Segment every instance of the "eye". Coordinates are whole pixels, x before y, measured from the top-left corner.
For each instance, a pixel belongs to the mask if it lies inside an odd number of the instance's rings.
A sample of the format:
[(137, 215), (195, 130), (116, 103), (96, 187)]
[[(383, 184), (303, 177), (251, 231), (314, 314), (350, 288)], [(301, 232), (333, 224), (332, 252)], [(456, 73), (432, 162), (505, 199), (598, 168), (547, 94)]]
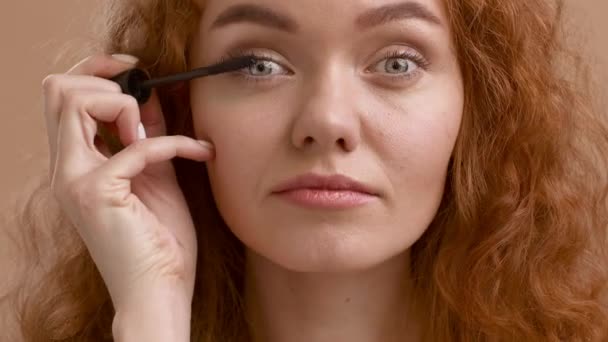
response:
[(273, 56), (262, 53), (254, 52), (246, 50), (237, 49), (237, 50), (229, 53), (221, 57), (218, 63), (232, 60), (236, 58), (247, 57), (255, 61), (251, 66), (226, 74), (229, 75), (235, 76), (237, 79), (248, 82), (271, 84), (280, 80), (281, 76), (287, 76), (293, 74), (288, 68), (284, 67), (282, 63), (276, 60)]
[(284, 68), (278, 63), (264, 57), (260, 57), (256, 56), (255, 58), (256, 62), (248, 68), (243, 69), (243, 71), (254, 77), (260, 77), (267, 76), (280, 75), (285, 74)]
[(420, 55), (408, 52), (394, 52), (389, 54), (380, 62), (373, 67), (373, 71), (377, 72), (386, 73), (395, 76), (401, 76), (408, 77), (417, 72), (419, 68), (425, 68), (427, 64), (424, 58)]
[(411, 61), (407, 59), (403, 58), (390, 58), (385, 61), (383, 69), (388, 73), (392, 74), (407, 73), (411, 70), (416, 68), (416, 65)]

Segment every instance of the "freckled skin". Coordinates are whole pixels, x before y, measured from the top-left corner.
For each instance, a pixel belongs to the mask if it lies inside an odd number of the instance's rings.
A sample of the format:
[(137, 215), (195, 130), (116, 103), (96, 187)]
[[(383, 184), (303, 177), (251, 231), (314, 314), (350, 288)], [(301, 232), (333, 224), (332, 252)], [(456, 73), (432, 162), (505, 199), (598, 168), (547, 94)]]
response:
[[(211, 31), (210, 22), (222, 11), (237, 0), (208, 1), (192, 54), (193, 68), (211, 64), (227, 54), (242, 50), (272, 58), (271, 62), (257, 65), (243, 72), (200, 79), (192, 82), (191, 93), (193, 116), (197, 137), (215, 144), (217, 158), (207, 166), (219, 211), (234, 234), (252, 251), (287, 269), (298, 271), (332, 271), (362, 269), (376, 265), (407, 250), (423, 233), (435, 215), (443, 193), (448, 163), (460, 126), (463, 108), (463, 92), (460, 71), (451, 47), (451, 36), (439, 0), (423, 2), (444, 21), (443, 26), (416, 20), (397, 22), (358, 34), (353, 34), (353, 19), (366, 8), (391, 3), (387, 1), (351, 1), (347, 7), (340, 1), (310, 1), (304, 6), (296, 1), (280, 2), (269, 0), (253, 1), (294, 17), (300, 26), (299, 33), (291, 34), (251, 24), (238, 24)], [(367, 205), (347, 210), (312, 210), (296, 206), (271, 195), (271, 189), (279, 183), (306, 172), (347, 175), (378, 190), (382, 196)], [(388, 58), (384, 56), (401, 52), (424, 58), (428, 65), (420, 66), (411, 58)], [(404, 65), (404, 75), (398, 79), (391, 72), (397, 71)], [(265, 79), (255, 83), (253, 77)]]

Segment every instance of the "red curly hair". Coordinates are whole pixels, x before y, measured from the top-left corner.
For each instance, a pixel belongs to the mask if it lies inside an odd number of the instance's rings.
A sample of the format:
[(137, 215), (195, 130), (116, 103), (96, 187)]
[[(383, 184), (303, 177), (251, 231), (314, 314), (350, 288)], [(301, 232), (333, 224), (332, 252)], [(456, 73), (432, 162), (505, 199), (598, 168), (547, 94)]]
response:
[[(608, 272), (608, 126), (598, 111), (594, 109), (585, 65), (562, 42), (562, 0), (445, 0), (466, 90), (463, 123), (453, 154), (441, 207), (426, 233), (412, 248), (412, 266), (420, 307), (427, 318), (425, 341), (608, 341), (608, 310), (606, 300)], [(111, 341), (111, 325), (114, 313), (110, 297), (82, 241), (51, 196), (46, 178), (23, 206), (18, 223), (24, 248), (31, 258), (30, 270), (24, 272), (23, 286), (11, 295), (18, 307), (21, 332), (27, 341)], [(244, 246), (229, 232), (215, 206), (208, 181), (201, 182), (200, 168), (187, 160), (175, 159), (174, 164), (199, 234), (199, 257), (192, 315), (192, 341), (245, 341), (249, 339), (242, 303)], [(104, 53), (128, 53), (140, 57), (142, 66), (156, 76), (188, 70), (188, 50), (202, 11), (192, 0), (114, 0), (107, 5)], [(169, 133), (194, 136), (188, 100), (183, 91), (159, 89)], [(41, 267), (39, 259), (49, 259), (45, 251), (54, 246), (52, 267)], [(43, 231), (54, 238), (49, 245), (41, 245)]]

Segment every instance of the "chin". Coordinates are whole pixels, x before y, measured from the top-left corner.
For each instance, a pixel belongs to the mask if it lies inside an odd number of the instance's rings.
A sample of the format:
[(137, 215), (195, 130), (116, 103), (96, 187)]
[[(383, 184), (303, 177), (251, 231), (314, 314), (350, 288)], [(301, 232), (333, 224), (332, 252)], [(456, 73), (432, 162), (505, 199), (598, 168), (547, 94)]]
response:
[(358, 272), (375, 268), (405, 253), (422, 236), (433, 216), (432, 210), (419, 210), (419, 208), (403, 208), (403, 210), (390, 210), (380, 202), (349, 210), (305, 210), (291, 206), (254, 206), (243, 204), (236, 206), (222, 206), (221, 200), (219, 207), (223, 217), (232, 232), (248, 248), (248, 259), (295, 272), (312, 272), (335, 273)]
[(383, 263), (408, 250), (412, 243), (411, 239), (405, 238), (399, 243), (393, 238), (382, 239), (378, 236), (373, 237), (366, 233), (358, 234), (351, 232), (345, 234), (341, 228), (315, 234), (309, 231), (306, 237), (301, 234), (287, 234), (281, 237), (277, 236), (264, 242), (256, 241), (252, 243), (244, 242), (247, 247), (249, 258), (262, 258), (263, 261), (293, 272), (320, 273), (342, 273), (357, 272), (371, 269)]

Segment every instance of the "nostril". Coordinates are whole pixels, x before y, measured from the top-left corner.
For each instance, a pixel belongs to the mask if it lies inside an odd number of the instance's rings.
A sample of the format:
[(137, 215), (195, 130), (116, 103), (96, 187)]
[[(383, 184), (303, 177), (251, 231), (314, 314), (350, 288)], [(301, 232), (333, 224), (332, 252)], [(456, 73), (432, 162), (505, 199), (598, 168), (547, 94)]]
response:
[[(308, 136), (306, 137), (305, 137), (301, 144), (302, 147), (306, 146), (310, 147), (310, 146), (314, 145), (317, 140), (313, 137), (312, 136)], [(335, 142), (340, 149), (347, 150), (348, 148), (348, 144), (345, 138), (340, 138), (336, 140), (335, 141)]]

